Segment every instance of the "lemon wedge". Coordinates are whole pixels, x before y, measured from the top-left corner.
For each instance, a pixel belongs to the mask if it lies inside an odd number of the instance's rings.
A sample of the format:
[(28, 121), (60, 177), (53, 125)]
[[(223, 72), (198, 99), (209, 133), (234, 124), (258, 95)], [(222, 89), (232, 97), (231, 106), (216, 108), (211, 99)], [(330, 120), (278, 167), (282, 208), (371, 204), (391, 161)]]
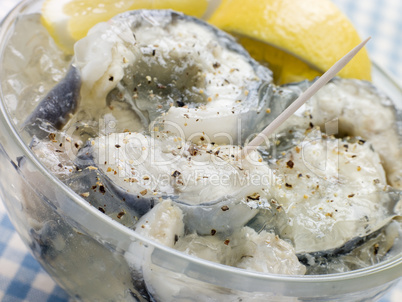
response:
[(42, 10), (42, 22), (58, 45), (68, 54), (72, 54), (74, 43), (85, 36), (90, 28), (100, 22), (106, 21), (118, 14), (129, 10), (140, 9), (165, 9), (169, 8), (197, 17), (201, 17), (206, 11), (208, 7), (208, 0), (199, 0), (195, 1), (189, 0), (126, 0), (122, 1), (108, 0), (47, 0), (43, 3)]
[[(329, 0), (222, 0), (221, 4), (208, 21), (214, 25), (238, 37), (240, 41), (255, 59), (267, 63), (274, 72), (274, 79), (276, 83), (281, 84), (313, 78), (320, 75), (333, 65), (337, 60), (361, 42), (358, 33), (352, 24), (342, 12)], [(367, 52), (364, 48), (338, 75), (342, 77), (371, 80), (371, 63)]]

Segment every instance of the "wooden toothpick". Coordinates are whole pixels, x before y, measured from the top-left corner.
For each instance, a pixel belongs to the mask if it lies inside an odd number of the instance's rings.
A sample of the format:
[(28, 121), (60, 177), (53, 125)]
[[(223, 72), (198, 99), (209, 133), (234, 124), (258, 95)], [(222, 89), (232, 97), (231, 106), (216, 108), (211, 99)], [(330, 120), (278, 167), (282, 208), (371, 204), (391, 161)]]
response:
[(260, 133), (247, 145), (244, 148), (242, 152), (242, 158), (246, 157), (246, 156), (260, 145), (284, 122), (292, 115), (309, 99), (321, 88), (331, 80), (365, 45), (369, 41), (371, 37), (369, 37), (354, 48), (352, 50), (339, 60), (330, 68), (318, 79), (303, 93), (287, 108), (277, 117)]

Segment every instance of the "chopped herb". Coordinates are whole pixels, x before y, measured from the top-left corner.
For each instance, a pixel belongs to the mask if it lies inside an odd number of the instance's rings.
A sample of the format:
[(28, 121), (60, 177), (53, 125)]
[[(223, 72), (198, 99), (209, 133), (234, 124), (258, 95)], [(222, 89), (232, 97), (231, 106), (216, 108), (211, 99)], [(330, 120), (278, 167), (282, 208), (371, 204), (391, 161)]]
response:
[(198, 149), (193, 145), (191, 145), (188, 150), (188, 152), (191, 153), (189, 154), (193, 156), (197, 155), (198, 151)]
[(260, 195), (259, 193), (255, 193), (246, 197), (249, 199), (254, 200), (258, 200), (260, 199)]
[(106, 192), (105, 187), (102, 185), (99, 186), (99, 191), (103, 194), (107, 193)]
[(53, 140), (51, 141), (55, 140), (56, 136), (56, 134), (54, 133), (50, 133), (48, 136), (50, 140)]
[(85, 192), (83, 193), (79, 194), (83, 197), (89, 197), (89, 192)]
[(292, 169), (294, 166), (294, 162), (291, 160), (290, 160), (286, 163), (288, 168)]
[(377, 242), (375, 245), (374, 243), (373, 250), (373, 254), (376, 255), (378, 254), (379, 249), (379, 245)]
[(176, 170), (172, 173), (173, 178), (174, 177), (179, 177), (177, 176), (181, 175), (181, 172), (180, 172)]

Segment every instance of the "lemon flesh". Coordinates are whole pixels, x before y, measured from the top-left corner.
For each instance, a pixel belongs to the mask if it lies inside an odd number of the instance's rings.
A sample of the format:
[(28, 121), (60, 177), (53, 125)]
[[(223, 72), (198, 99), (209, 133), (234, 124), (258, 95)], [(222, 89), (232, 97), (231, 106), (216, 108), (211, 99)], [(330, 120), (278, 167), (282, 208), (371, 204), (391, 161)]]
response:
[(264, 63), (273, 71), (273, 79), (276, 84), (281, 85), (293, 82), (299, 82), (306, 79), (311, 80), (323, 74), (318, 70), (292, 55), (282, 50), (260, 41), (245, 37), (238, 37), (239, 43), (243, 45), (253, 58), (260, 62)]
[[(272, 69), (276, 69), (276, 81), (283, 84), (305, 76), (309, 79), (321, 74), (332, 66), (336, 61), (361, 42), (358, 34), (352, 24), (342, 12), (329, 0), (263, 0), (259, 1), (229, 0), (224, 0), (208, 21), (214, 25), (237, 36), (246, 37), (240, 40), (256, 59), (267, 62)], [(371, 64), (366, 50), (364, 48), (338, 75), (342, 77), (371, 80)], [(278, 72), (278, 66), (282, 63), (282, 67)]]

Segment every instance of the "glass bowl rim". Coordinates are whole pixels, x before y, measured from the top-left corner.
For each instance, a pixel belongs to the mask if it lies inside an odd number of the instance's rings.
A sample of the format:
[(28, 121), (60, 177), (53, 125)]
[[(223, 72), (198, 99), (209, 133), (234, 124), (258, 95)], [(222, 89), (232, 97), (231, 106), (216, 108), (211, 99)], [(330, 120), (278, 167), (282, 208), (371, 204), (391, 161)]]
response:
[[(375, 277), (378, 281), (380, 276), (384, 277), (384, 274), (389, 274), (388, 278), (383, 278), (384, 282), (382, 284), (396, 279), (402, 276), (402, 254), (375, 265), (364, 268), (343, 273), (330, 274), (324, 275), (288, 275), (266, 274), (237, 268), (215, 263), (188, 255), (153, 241), (148, 238), (141, 235), (106, 216), (75, 193), (50, 173), (34, 155), (23, 141), (14, 125), (6, 107), (3, 101), (3, 92), (0, 85), (0, 118), (7, 128), (2, 131), (8, 131), (11, 135), (13, 142), (27, 159), (49, 181), (64, 193), (66, 197), (77, 205), (94, 219), (98, 220), (112, 231), (119, 233), (132, 240), (138, 240), (161, 251), (167, 255), (173, 256), (177, 260), (184, 261), (195, 264), (209, 270), (222, 273), (235, 274), (240, 277), (250, 278), (264, 282), (285, 282), (303, 285), (312, 284), (316, 285), (334, 282), (350, 282), (350, 280), (359, 279), (359, 287), (354, 291), (367, 289), (370, 287), (364, 285), (365, 278)], [(12, 9), (8, 14), (0, 23), (0, 41), (6, 41), (8, 38), (8, 33), (17, 17), (21, 13), (34, 2), (40, 2), (44, 0), (23, 0)], [(390, 75), (373, 62), (373, 71), (377, 72), (380, 76), (384, 78), (402, 95), (402, 89)], [(3, 54), (5, 43), (1, 43), (0, 52), (0, 59)], [(66, 214), (70, 219), (75, 220), (73, 215)]]

